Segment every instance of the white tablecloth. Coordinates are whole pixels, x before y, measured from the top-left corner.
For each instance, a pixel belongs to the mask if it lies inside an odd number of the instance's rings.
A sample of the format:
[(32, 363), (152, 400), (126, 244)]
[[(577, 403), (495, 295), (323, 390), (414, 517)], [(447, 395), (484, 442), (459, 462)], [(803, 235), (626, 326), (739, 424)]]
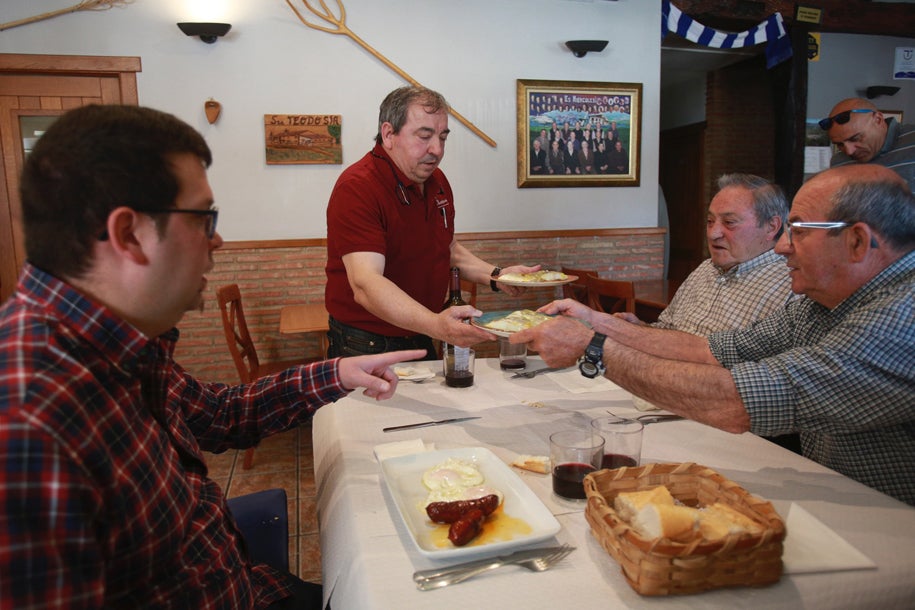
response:
[[(591, 535), (581, 504), (562, 501), (553, 496), (549, 476), (523, 473), (522, 478), (558, 519), (562, 528), (555, 538), (538, 546), (570, 542), (578, 549), (553, 569), (539, 574), (509, 566), (444, 589), (422, 592), (411, 581), (414, 570), (441, 565), (418, 553), (385, 485), (372, 448), (381, 443), (419, 439), (443, 449), (471, 446), (485, 446), (508, 463), (519, 454), (549, 455), (548, 435), (559, 428), (587, 424), (589, 419), (607, 413), (636, 416), (630, 395), (602, 379), (603, 392), (571, 392), (561, 376), (578, 381), (574, 370), (552, 373), (529, 379), (509, 379), (493, 359), (477, 360), (475, 386), (462, 389), (446, 388), (438, 363), (427, 363), (439, 375), (421, 384), (401, 382), (394, 398), (379, 403), (358, 393), (319, 410), (314, 419), (313, 432), (324, 589), (335, 610), (431, 608), (688, 608), (701, 607), (818, 608), (913, 607), (915, 593), (915, 509), (753, 435), (733, 435), (688, 420), (646, 425), (641, 462), (695, 462), (711, 467), (771, 503), (785, 519), (793, 502), (876, 564), (877, 568), (786, 575), (772, 587), (723, 589), (690, 596), (643, 598), (628, 587), (617, 565)], [(481, 420), (383, 434), (382, 427), (467, 415), (481, 415)], [(543, 365), (535, 359), (529, 368)]]

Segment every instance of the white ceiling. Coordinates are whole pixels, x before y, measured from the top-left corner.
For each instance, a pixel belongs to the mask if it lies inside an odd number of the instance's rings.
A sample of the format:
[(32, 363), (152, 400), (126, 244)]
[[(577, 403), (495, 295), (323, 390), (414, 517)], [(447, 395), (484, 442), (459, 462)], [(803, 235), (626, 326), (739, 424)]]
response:
[(661, 85), (662, 91), (666, 88), (697, 79), (704, 79), (707, 73), (744, 60), (764, 52), (765, 45), (761, 44), (750, 48), (735, 49), (715, 49), (697, 45), (675, 35), (669, 35), (662, 41), (661, 58)]

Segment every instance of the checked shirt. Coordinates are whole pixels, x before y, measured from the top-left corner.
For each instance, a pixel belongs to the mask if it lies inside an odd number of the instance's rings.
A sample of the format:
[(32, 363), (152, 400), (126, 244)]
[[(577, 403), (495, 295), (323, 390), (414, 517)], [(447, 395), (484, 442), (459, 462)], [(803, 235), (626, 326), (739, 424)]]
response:
[(915, 505), (915, 252), (911, 252), (884, 270), (831, 311), (806, 297), (798, 300), (748, 329), (715, 333), (708, 338), (713, 355), (730, 371), (750, 417), (750, 430), (757, 434), (771, 436), (800, 431), (803, 455), (911, 505)]

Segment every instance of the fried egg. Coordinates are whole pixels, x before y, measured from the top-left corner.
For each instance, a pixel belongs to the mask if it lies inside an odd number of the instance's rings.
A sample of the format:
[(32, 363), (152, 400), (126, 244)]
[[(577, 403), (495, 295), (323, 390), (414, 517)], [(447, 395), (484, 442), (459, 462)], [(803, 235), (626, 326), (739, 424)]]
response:
[(454, 458), (450, 458), (444, 462), (426, 471), (423, 475), (423, 484), (431, 491), (447, 490), (456, 488), (465, 489), (482, 483), (484, 478), (481, 472), (471, 463)]
[(503, 497), (502, 493), (483, 484), (484, 478), (481, 472), (472, 463), (455, 458), (450, 458), (444, 462), (426, 471), (423, 475), (423, 485), (430, 490), (425, 501), (424, 505), (434, 502), (448, 502), (474, 499), (493, 494), (497, 495), (501, 501)]

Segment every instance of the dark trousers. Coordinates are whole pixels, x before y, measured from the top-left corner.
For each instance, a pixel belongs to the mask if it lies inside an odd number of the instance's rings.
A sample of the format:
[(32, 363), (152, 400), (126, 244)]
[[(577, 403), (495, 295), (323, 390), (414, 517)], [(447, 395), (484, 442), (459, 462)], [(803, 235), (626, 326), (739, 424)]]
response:
[(415, 335), (407, 337), (390, 337), (362, 330), (342, 323), (331, 317), (329, 321), (328, 342), (328, 358), (347, 356), (366, 355), (383, 353), (400, 350), (415, 349), (425, 349), (427, 353), (423, 360), (434, 360), (438, 358), (436, 349), (430, 337), (423, 335)]
[[(271, 610), (322, 610), (323, 592), (322, 585), (304, 581), (289, 573), (288, 577), (292, 586), (292, 596), (288, 598), (272, 603), (268, 608)], [(330, 606), (329, 603), (325, 610), (329, 610)]]

